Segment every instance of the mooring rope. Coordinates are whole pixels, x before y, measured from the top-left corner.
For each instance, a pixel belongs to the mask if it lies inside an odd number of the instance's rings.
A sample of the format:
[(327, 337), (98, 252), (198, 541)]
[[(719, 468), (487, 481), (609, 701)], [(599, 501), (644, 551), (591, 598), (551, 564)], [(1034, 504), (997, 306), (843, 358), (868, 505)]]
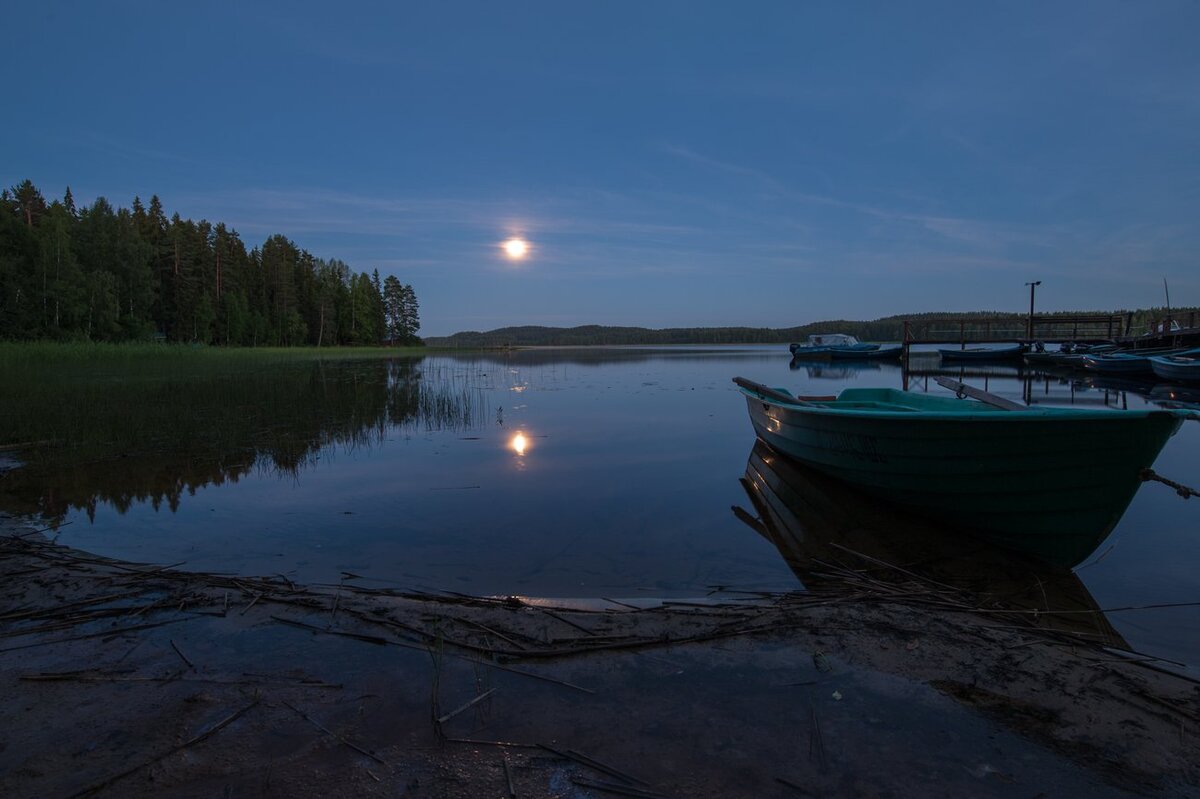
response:
[(1157, 474), (1153, 469), (1147, 468), (1141, 471), (1140, 476), (1143, 481), (1158, 481), (1172, 488), (1182, 497), (1186, 499), (1193, 496), (1200, 497), (1200, 491), (1186, 486)]

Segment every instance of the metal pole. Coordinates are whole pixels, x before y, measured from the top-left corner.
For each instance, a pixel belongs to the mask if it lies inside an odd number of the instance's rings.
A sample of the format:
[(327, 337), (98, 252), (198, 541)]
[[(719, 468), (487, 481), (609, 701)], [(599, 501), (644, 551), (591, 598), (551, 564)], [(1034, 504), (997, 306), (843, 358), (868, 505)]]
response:
[(1033, 325), (1034, 303), (1036, 286), (1040, 285), (1041, 281), (1035, 281), (1026, 283), (1030, 288), (1030, 307), (1027, 328), (1027, 337), (1028, 343), (1032, 343), (1033, 337)]

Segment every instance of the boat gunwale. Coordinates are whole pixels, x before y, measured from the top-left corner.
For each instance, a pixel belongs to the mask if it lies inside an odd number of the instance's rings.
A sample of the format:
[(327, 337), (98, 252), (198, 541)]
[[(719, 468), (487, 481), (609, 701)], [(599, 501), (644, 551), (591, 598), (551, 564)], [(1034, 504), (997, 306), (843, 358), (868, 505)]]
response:
[[(798, 398), (793, 402), (787, 402), (761, 394), (740, 385), (738, 390), (745, 396), (779, 408), (814, 415), (836, 417), (856, 417), (866, 419), (919, 421), (924, 422), (974, 420), (1007, 423), (1069, 419), (1074, 421), (1121, 420), (1129, 421), (1157, 416), (1185, 417), (1187, 413), (1178, 409), (1162, 408), (1128, 409), (1090, 409), (1048, 407), (1008, 410), (992, 407), (973, 399), (955, 400), (967, 406), (961, 410), (932, 410), (925, 408), (898, 406), (886, 408), (874, 408), (860, 407), (868, 403), (854, 403), (857, 407), (836, 407), (841, 398), (830, 401), (808, 401)], [(843, 394), (847, 391), (862, 391), (871, 389), (843, 389)], [(940, 399), (952, 399), (952, 396), (941, 397), (933, 396)], [(870, 403), (882, 406), (888, 403)]]

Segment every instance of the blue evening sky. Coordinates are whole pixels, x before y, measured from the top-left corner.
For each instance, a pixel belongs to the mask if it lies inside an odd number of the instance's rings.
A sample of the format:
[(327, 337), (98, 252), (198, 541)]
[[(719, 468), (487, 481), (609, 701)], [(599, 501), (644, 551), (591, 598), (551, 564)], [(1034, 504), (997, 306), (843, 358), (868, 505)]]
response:
[[(118, 206), (158, 193), (168, 213), (228, 223), (251, 247), (280, 232), (317, 256), (342, 258), (356, 270), (394, 274), (417, 291), (426, 336), (512, 325), (787, 326), (829, 318), (863, 319), (920, 310), (1026, 310), (1029, 280), (1041, 280), (1039, 310), (1114, 309), (1162, 304), (1164, 276), (1174, 304), (1200, 305), (1200, 2), (1158, 2), (638, 2), (102, 3), (2, 0), (6, 74), (0, 144), (0, 186), (30, 178), (51, 198), (70, 186), (79, 203), (103, 195)], [(503, 259), (498, 244), (513, 233), (530, 239), (532, 256), (516, 265)]]

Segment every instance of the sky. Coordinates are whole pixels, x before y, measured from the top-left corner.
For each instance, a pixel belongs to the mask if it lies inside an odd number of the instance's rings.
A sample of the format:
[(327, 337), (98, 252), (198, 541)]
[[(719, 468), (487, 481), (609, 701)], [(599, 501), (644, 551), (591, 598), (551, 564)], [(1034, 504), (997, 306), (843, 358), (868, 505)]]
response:
[[(1200, 305), (1200, 3), (1191, 0), (1044, 2), (607, 2), (169, 3), (0, 0), (6, 43), (5, 115), (0, 128), (0, 186), (31, 179), (49, 199), (69, 188), (80, 205), (102, 196), (123, 207), (157, 193), (168, 213), (228, 224), (252, 247), (278, 232), (314, 254), (410, 283), (420, 301), (423, 336), (516, 325), (783, 326), (927, 311), (1028, 311), (1029, 281), (1040, 280), (1038, 310), (1110, 310), (1163, 304), (1166, 278), (1174, 305)], [(500, 244), (515, 235), (530, 242), (527, 258), (507, 260)]]

